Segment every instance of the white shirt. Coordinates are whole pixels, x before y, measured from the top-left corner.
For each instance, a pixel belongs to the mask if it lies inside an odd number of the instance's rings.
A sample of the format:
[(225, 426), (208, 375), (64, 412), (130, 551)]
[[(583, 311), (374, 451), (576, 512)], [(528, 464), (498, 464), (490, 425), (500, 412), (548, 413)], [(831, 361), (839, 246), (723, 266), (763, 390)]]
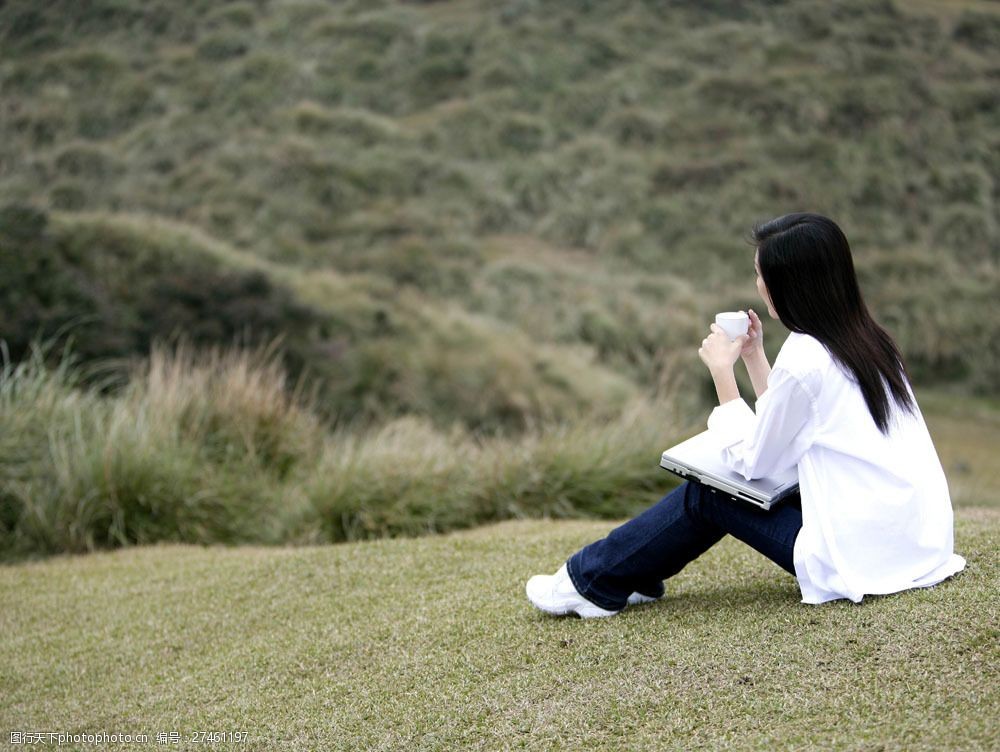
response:
[(749, 480), (774, 474), (797, 465), (804, 522), (794, 545), (794, 567), (804, 603), (819, 603), (844, 597), (859, 603), (865, 594), (883, 594), (935, 584), (963, 569), (966, 560), (953, 552), (953, 512), (945, 475), (919, 408), (911, 415), (901, 410), (890, 396), (890, 431), (884, 436), (874, 423), (857, 383), (840, 368), (820, 341), (806, 334), (791, 333), (781, 348), (768, 379), (766, 392), (755, 402), (756, 413), (740, 398), (715, 407), (708, 420), (709, 431), (720, 439), (726, 464)]

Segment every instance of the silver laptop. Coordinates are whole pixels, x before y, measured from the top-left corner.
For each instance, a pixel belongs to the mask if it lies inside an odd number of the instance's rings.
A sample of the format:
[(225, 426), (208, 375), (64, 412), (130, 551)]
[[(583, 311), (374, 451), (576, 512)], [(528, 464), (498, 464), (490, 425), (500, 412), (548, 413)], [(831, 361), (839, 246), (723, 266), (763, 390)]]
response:
[(797, 469), (793, 468), (777, 476), (748, 481), (741, 475), (730, 470), (723, 461), (722, 450), (714, 436), (705, 431), (663, 452), (660, 466), (686, 479), (697, 481), (724, 492), (737, 499), (749, 502), (766, 510), (799, 490)]

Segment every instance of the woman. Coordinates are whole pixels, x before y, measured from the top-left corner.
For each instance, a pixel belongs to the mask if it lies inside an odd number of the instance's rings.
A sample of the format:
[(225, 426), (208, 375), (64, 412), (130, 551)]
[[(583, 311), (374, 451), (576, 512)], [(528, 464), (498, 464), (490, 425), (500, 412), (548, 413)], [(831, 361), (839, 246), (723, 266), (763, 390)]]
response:
[[(762, 321), (750, 310), (750, 332), (733, 341), (715, 324), (697, 352), (712, 375), (720, 402), (707, 420), (729, 467), (750, 481), (797, 466), (800, 493), (767, 512), (696, 483), (684, 483), (642, 514), (571, 556), (555, 576), (537, 575), (527, 582), (528, 599), (544, 612), (592, 617), (612, 616), (628, 605), (655, 600), (664, 594), (663, 582), (728, 534), (745, 542), (797, 577), (803, 602), (815, 604), (845, 597), (859, 603), (865, 594), (882, 594), (933, 585), (965, 568), (965, 559), (953, 553), (953, 515), (946, 478), (910, 386), (903, 360), (893, 340), (872, 318), (859, 291), (848, 241), (834, 221), (816, 214), (794, 213), (754, 226), (756, 285), (770, 315), (791, 330), (771, 369), (764, 352)], [(741, 356), (757, 397), (755, 412), (740, 397), (732, 368)]]

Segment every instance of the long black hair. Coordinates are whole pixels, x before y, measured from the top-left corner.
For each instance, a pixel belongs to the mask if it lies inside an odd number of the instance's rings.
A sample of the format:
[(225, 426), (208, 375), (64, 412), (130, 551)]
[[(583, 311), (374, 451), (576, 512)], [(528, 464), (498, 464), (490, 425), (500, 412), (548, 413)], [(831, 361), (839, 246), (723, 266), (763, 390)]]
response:
[(908, 388), (909, 374), (901, 354), (893, 339), (872, 317), (861, 295), (848, 242), (838, 225), (827, 217), (812, 213), (791, 213), (753, 226), (751, 237), (757, 248), (760, 273), (779, 319), (791, 331), (811, 335), (825, 346), (835, 361), (852, 373), (859, 386), (874, 422), (883, 434), (888, 433), (890, 413), (890, 394), (901, 408), (913, 414), (916, 405)]

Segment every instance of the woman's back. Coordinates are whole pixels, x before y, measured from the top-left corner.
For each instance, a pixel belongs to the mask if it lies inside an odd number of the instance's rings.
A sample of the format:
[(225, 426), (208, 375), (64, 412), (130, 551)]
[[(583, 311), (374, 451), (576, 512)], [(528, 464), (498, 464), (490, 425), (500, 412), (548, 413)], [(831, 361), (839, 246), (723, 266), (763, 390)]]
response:
[(822, 344), (809, 335), (792, 332), (773, 366), (778, 380), (786, 371), (802, 385), (812, 401), (812, 414), (798, 439), (806, 447), (798, 461), (804, 525), (795, 546), (795, 567), (805, 602), (820, 602), (844, 596), (858, 602), (864, 594), (888, 593), (937, 582), (961, 569), (965, 561), (953, 554), (953, 515), (946, 478), (919, 407), (904, 411), (891, 399), (890, 424), (885, 434), (876, 426), (858, 384), (836, 363)]

